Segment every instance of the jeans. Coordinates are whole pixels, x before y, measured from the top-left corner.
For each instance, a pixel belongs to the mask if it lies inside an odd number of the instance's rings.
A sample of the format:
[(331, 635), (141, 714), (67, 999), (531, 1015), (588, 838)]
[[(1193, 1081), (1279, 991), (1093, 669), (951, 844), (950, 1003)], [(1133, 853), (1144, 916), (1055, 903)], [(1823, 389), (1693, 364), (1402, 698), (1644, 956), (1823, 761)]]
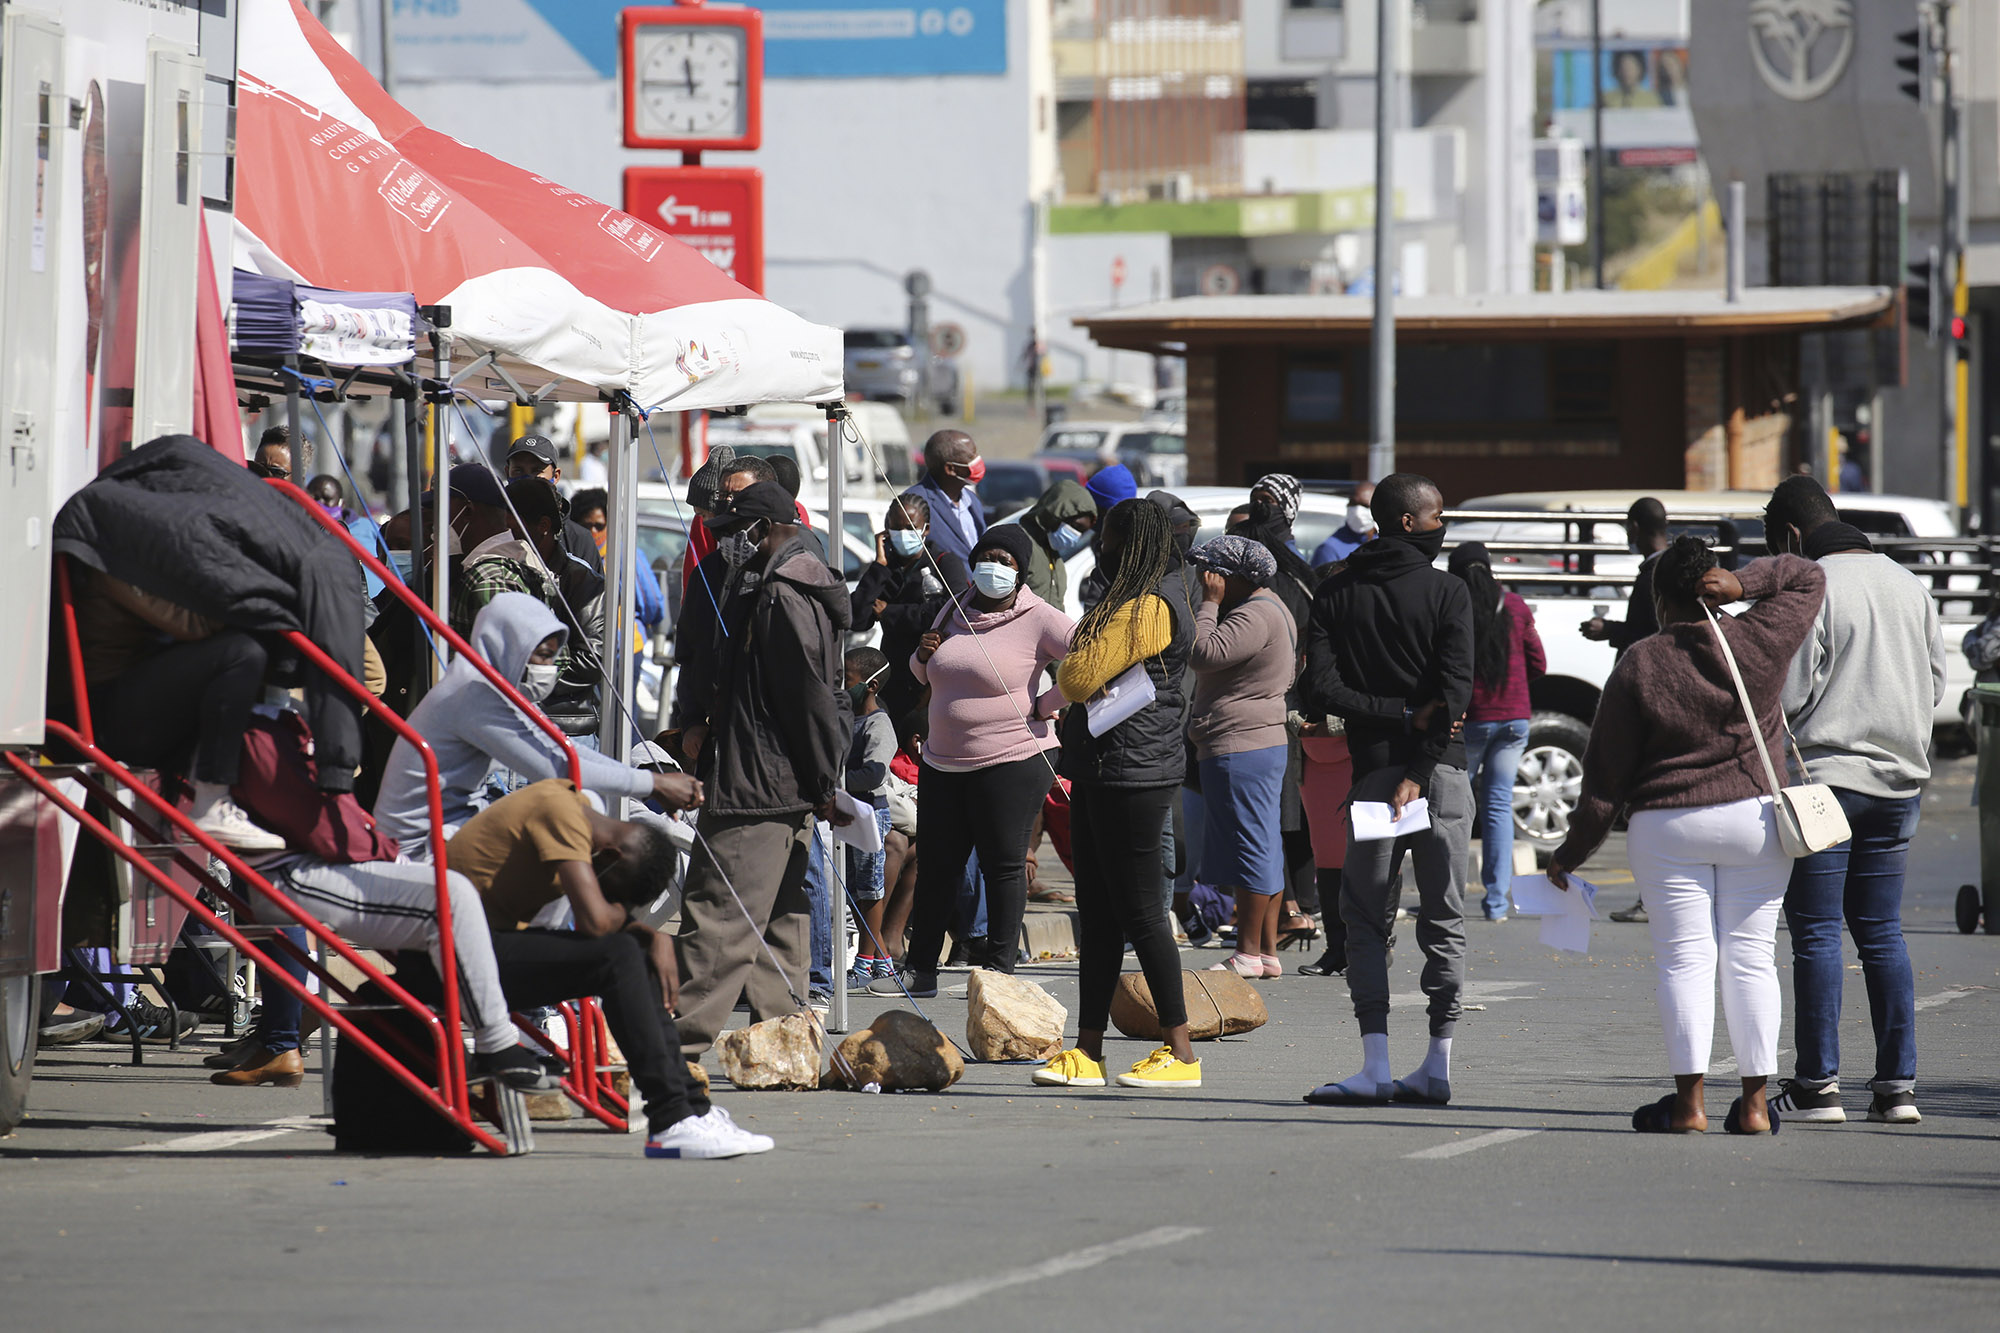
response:
[(805, 882), (810, 909), (810, 941), (811, 953), (810, 986), (816, 990), (832, 991), (832, 899), (827, 854), (831, 845), (830, 826), (815, 822)]
[(1900, 922), (1906, 858), (1920, 818), (1921, 797), (1883, 798), (1837, 787), (1834, 791), (1853, 832), (1851, 840), (1794, 862), (1784, 904), (1794, 957), (1796, 1075), (1803, 1080), (1835, 1079), (1839, 1069), (1839, 1032), (1844, 971), (1840, 939), (1843, 917), (1853, 937), (1864, 975), (1876, 1044), (1875, 1089), (1888, 1092), (1913, 1090), (1915, 1077), (1914, 978)]
[(1125, 943), (1130, 940), (1153, 998), (1161, 1030), (1187, 1023), (1179, 950), (1174, 939), (1169, 888), (1160, 857), (1161, 835), (1174, 792), (1174, 787), (1116, 788), (1078, 780), (1071, 790), (1072, 845), (1079, 926), (1079, 1031), (1104, 1032), (1122, 968)]
[(1710, 1066), (1718, 980), (1732, 1048), (1742, 1079), (1774, 1075), (1783, 1007), (1774, 958), (1777, 917), (1792, 865), (1778, 843), (1769, 796), (1706, 806), (1648, 809), (1634, 812), (1629, 821), (1628, 860), (1648, 907), (1659, 980), (1658, 1000), (1670, 1070), (1673, 1075), (1705, 1074)]
[(1501, 919), (1507, 912), (1512, 873), (1514, 828), (1512, 801), (1514, 785), (1530, 732), (1527, 719), (1510, 720), (1466, 723), (1463, 732), (1476, 810), (1476, 831), (1481, 843), (1481, 877), (1484, 888), (1484, 912), (1489, 919)]
[[(273, 982), (263, 988), (257, 1039), (265, 1049), (273, 1053), (281, 1053), (300, 1049), (304, 1007), (302, 999), (281, 984)], [(274, 961), (301, 983), (307, 982), (309, 975), (304, 965), (274, 947), (270, 952)], [(306, 932), (302, 927), (283, 927), (279, 932), (301, 949), (309, 947)]]

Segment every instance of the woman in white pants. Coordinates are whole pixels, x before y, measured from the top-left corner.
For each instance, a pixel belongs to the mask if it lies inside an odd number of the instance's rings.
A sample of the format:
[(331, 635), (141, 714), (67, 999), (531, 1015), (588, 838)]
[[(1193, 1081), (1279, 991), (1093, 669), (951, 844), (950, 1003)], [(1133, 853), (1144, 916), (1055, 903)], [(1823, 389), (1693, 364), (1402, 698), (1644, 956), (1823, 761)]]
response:
[[(1813, 624), (1824, 595), (1824, 578), (1816, 564), (1790, 555), (1760, 560), (1733, 574), (1718, 567), (1705, 542), (1683, 535), (1657, 558), (1653, 590), (1661, 631), (1628, 649), (1604, 687), (1585, 756), (1582, 797), (1566, 840), (1551, 859), (1550, 878), (1558, 886), (1598, 848), (1621, 809), (1629, 812), (1628, 860), (1649, 911), (1659, 977), (1659, 1005), (1676, 1092), (1634, 1112), (1633, 1125), (1639, 1132), (1705, 1132), (1704, 1075), (1710, 1063), (1717, 979), (1743, 1090), (1724, 1124), (1731, 1133), (1776, 1132), (1779, 1118), (1766, 1105), (1765, 1083), (1776, 1069), (1781, 1000), (1775, 965), (1775, 931), (1792, 866), (1778, 842), (1760, 758), (1716, 636), (1727, 634), (1770, 748), (1779, 753), (1783, 734), (1779, 700), (1789, 665)], [(1703, 604), (1717, 607), (1746, 599), (1756, 605), (1712, 627)]]

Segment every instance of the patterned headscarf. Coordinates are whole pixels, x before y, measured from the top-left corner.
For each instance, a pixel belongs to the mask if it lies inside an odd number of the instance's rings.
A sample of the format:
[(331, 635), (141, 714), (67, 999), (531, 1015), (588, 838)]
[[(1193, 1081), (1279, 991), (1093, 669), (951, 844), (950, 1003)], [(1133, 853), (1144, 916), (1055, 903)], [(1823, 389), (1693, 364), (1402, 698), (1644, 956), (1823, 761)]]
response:
[(1277, 572), (1276, 562), (1270, 551), (1260, 542), (1242, 536), (1222, 536), (1194, 549), (1188, 559), (1199, 568), (1225, 576), (1238, 575), (1260, 588), (1270, 586)]
[(1264, 490), (1273, 498), (1279, 511), (1288, 523), (1295, 520), (1299, 511), (1302, 486), (1297, 478), (1288, 474), (1272, 473), (1259, 478), (1251, 488), (1251, 494)]

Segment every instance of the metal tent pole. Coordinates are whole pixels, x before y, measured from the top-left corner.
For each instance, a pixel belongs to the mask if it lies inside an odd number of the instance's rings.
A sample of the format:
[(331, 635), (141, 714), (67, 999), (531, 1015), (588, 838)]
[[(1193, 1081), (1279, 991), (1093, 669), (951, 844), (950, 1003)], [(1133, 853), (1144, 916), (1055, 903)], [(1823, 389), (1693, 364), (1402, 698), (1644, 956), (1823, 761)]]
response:
[[(448, 410), (451, 398), (451, 362), (448, 312), (440, 308), (432, 314), (433, 332), (434, 383), (429, 394), (432, 417), (432, 437), (435, 444), (434, 483), (436, 526), (434, 535), (432, 608), (443, 622), (450, 624), (451, 563), (450, 554), (450, 516), (451, 494), (449, 483), (453, 414)], [(449, 645), (441, 640), (436, 643), (436, 660), (439, 672), (449, 661)]]
[(633, 447), (633, 425), (627, 414), (630, 401), (621, 394), (611, 405), (607, 472), (610, 485), (605, 577), (607, 581), (606, 612), (600, 651), (605, 674), (601, 689), (599, 749), (623, 762), (631, 753), (631, 728), (625, 724), (619, 701), (630, 697), (634, 672), (631, 631), (635, 616), (636, 500), (638, 450)]
[[(844, 582), (844, 496), (847, 408), (839, 401), (826, 404), (828, 500), (827, 562), (835, 578)], [(836, 874), (835, 859), (841, 855), (829, 832), (824, 844), (830, 892), (834, 904), (831, 937), (832, 999), (827, 1027), (830, 1032), (848, 1031), (847, 970), (840, 965), (849, 919), (843, 874)], [(844, 684), (844, 676), (833, 684), (838, 689)]]

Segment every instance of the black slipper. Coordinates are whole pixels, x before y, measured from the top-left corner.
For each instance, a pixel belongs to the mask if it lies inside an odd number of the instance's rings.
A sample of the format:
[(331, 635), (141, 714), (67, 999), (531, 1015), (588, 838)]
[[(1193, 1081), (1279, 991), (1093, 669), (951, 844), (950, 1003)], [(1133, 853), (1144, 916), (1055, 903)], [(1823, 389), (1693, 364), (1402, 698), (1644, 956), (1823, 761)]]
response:
[(1327, 1106), (1377, 1106), (1389, 1104), (1393, 1083), (1377, 1084), (1378, 1092), (1372, 1096), (1362, 1092), (1351, 1090), (1339, 1083), (1324, 1084), (1303, 1096), (1303, 1100), (1309, 1104)]
[[(1449, 1081), (1427, 1080), (1426, 1088), (1421, 1090), (1400, 1079), (1395, 1079), (1392, 1085), (1391, 1101), (1402, 1103), (1414, 1103), (1443, 1106), (1451, 1101)], [(1438, 1090), (1442, 1086), (1441, 1095)]]
[(1638, 1108), (1632, 1115), (1632, 1127), (1636, 1132), (1658, 1134), (1697, 1134), (1703, 1131), (1692, 1129), (1676, 1129), (1672, 1124), (1672, 1109), (1676, 1094), (1668, 1094), (1657, 1101)]
[(1732, 1103), (1726, 1118), (1724, 1128), (1727, 1133), (1741, 1135), (1777, 1134), (1781, 1127), (1781, 1118), (1776, 1108), (1767, 1105), (1767, 1113), (1770, 1123), (1768, 1131), (1747, 1129), (1743, 1127), (1741, 1118), (1742, 1098), (1738, 1097)]

